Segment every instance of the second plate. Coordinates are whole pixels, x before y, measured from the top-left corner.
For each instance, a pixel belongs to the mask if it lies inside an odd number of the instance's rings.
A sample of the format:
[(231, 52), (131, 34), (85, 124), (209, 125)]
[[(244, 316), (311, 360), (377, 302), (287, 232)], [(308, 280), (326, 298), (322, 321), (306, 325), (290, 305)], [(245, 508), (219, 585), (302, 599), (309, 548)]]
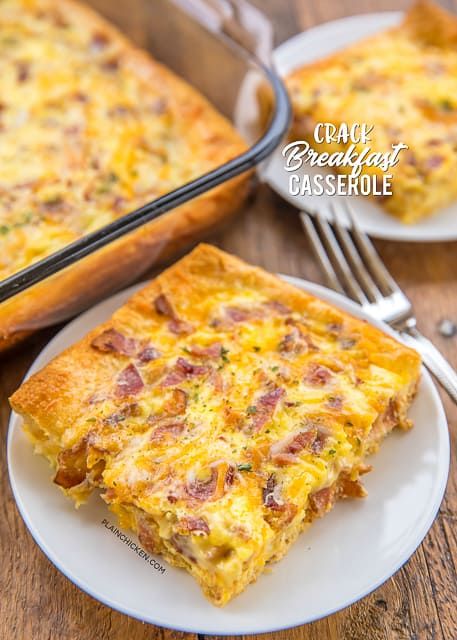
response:
[[(274, 51), (274, 61), (280, 75), (284, 77), (294, 69), (324, 57), (357, 41), (400, 23), (404, 14), (400, 12), (383, 12), (349, 17), (319, 25), (286, 41)], [(361, 196), (349, 198), (360, 226), (365, 232), (374, 237), (394, 240), (419, 242), (450, 241), (457, 239), (457, 203), (445, 208), (426, 220), (413, 225), (405, 225), (386, 213), (382, 208), (371, 199)], [(289, 175), (284, 169), (284, 159), (281, 154), (283, 144), (274, 153), (268, 163), (262, 170), (262, 178), (267, 181), (274, 190), (296, 207), (325, 212), (330, 201), (337, 205), (342, 196), (292, 196), (287, 188)]]

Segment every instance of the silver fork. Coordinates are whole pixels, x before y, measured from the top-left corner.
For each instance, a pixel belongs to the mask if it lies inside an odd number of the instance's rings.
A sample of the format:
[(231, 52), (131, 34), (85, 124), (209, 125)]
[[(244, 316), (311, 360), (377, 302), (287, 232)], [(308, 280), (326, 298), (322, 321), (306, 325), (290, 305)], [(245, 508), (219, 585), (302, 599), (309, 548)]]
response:
[[(311, 243), (312, 247), (330, 285), (333, 289), (359, 303), (364, 310), (374, 318), (385, 322), (399, 333), (404, 343), (418, 351), (424, 363), (457, 405), (457, 373), (433, 344), (416, 329), (416, 321), (411, 303), (387, 270), (368, 237), (360, 228), (356, 220), (349, 202), (343, 200), (342, 209), (337, 211), (334, 205), (330, 205), (328, 218), (319, 213), (300, 212), (301, 221)], [(345, 225), (341, 222), (339, 213), (345, 215)]]

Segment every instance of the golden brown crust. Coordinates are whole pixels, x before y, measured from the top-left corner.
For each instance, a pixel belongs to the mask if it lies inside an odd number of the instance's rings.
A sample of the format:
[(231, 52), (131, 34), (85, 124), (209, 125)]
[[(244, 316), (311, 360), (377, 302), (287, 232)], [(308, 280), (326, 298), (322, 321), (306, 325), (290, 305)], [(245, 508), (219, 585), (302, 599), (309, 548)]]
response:
[(406, 28), (411, 31), (413, 37), (425, 43), (441, 47), (452, 48), (457, 48), (457, 17), (436, 4), (428, 0), (418, 0), (407, 13), (403, 22), (400, 28)]
[[(0, 352), (17, 343), (32, 331), (65, 319), (132, 281), (152, 265), (165, 260), (222, 222), (241, 205), (249, 190), (249, 174), (244, 174), (175, 209), (159, 219), (140, 228), (127, 236), (80, 261), (64, 271), (5, 302), (0, 305)], [(209, 102), (194, 89), (161, 64), (152, 59), (147, 52), (137, 48), (113, 26), (91, 9), (72, 0), (61, 0), (58, 4), (59, 12), (88, 30), (107, 35), (122, 48), (122, 62), (144, 80), (160, 86), (161, 91), (173, 100), (175, 110), (183, 121), (189, 121), (189, 136), (198, 153), (210, 157), (213, 167), (221, 165), (245, 150), (246, 146), (230, 123), (211, 106)], [(35, 0), (42, 8), (57, 7), (55, 0)], [(210, 143), (205, 148), (205, 142), (201, 140), (203, 129)]]
[(108, 320), (25, 382), (11, 398), (11, 406), (24, 416), (24, 425), (38, 452), (46, 455), (57, 472), (54, 481), (79, 504), (97, 487), (123, 525), (138, 531), (141, 542), (192, 573), (212, 602), (221, 607), (260, 575), (266, 563), (283, 555), (307, 523), (330, 509), (335, 498), (365, 495), (357, 477), (367, 469), (362, 460), (395, 426), (408, 427), (406, 414), (420, 373), (420, 359), (416, 353), (373, 327), (253, 266), (210, 246), (202, 244), (136, 294)]
[[(138, 292), (106, 322), (92, 330), (77, 344), (68, 348), (43, 369), (24, 382), (9, 400), (15, 411), (23, 415), (31, 414), (46, 434), (56, 423), (65, 428), (66, 424), (86, 410), (87, 404), (86, 399), (74, 394), (74, 388), (89, 390), (96, 387), (97, 376), (106, 377), (108, 363), (117, 366), (117, 357), (110, 359), (90, 347), (94, 337), (113, 325), (113, 319), (117, 327), (131, 329), (150, 313), (152, 301), (160, 294), (179, 299), (184, 306), (186, 318), (191, 322), (194, 314), (198, 318), (201, 303), (222, 287), (245, 286), (257, 288), (268, 297), (293, 308), (305, 309), (311, 317), (324, 317), (329, 324), (338, 324), (344, 318), (347, 324), (347, 331), (361, 332), (360, 349), (367, 348), (376, 354), (373, 358), (373, 363), (380, 366), (386, 365), (390, 371), (409, 377), (416, 371), (412, 378), (417, 379), (420, 359), (417, 353), (366, 322), (352, 316), (260, 269), (247, 264), (236, 257), (221, 251), (210, 245), (200, 244), (178, 262), (167, 269)], [(102, 372), (99, 366), (102, 358), (104, 367)]]

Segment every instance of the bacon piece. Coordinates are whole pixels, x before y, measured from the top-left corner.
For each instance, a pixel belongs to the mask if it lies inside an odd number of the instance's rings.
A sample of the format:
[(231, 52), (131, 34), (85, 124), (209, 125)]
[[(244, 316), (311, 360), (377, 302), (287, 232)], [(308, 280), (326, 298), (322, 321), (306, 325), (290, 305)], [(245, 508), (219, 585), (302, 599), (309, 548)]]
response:
[(228, 319), (236, 323), (243, 322), (247, 321), (250, 317), (249, 309), (244, 309), (240, 307), (231, 306), (225, 308), (225, 314)]
[(286, 465), (295, 463), (297, 460), (296, 456), (286, 453), (278, 453), (272, 458), (275, 463), (279, 466), (286, 466)]
[(148, 551), (152, 553), (156, 553), (158, 551), (155, 538), (153, 534), (153, 527), (145, 520), (143, 519), (138, 522), (138, 538), (141, 545)]
[(251, 425), (256, 431), (260, 430), (272, 417), (278, 403), (285, 393), (284, 389), (280, 387), (275, 387), (274, 389), (260, 397), (255, 406), (255, 413)]
[(280, 509), (273, 510), (267, 515), (266, 519), (267, 521), (273, 529), (278, 530), (289, 524), (293, 520), (297, 513), (298, 509), (294, 503), (290, 502), (285, 502)]
[(302, 342), (300, 339), (300, 332), (295, 326), (291, 331), (283, 337), (278, 345), (278, 349), (281, 354), (292, 353), (300, 353), (302, 350)]
[(308, 431), (302, 431), (296, 434), (292, 434), (283, 440), (275, 443), (270, 447), (270, 457), (272, 461), (278, 464), (282, 464), (297, 461), (296, 454), (300, 452), (304, 449), (310, 449), (316, 437), (317, 433), (316, 429), (312, 429)]
[(436, 154), (428, 157), (425, 162), (425, 168), (428, 172), (441, 166), (444, 162), (445, 158), (441, 155)]
[(162, 115), (167, 112), (168, 102), (166, 98), (159, 97), (155, 99), (154, 100), (149, 106), (150, 111), (156, 115)]
[(272, 473), (268, 478), (265, 486), (262, 491), (263, 504), (267, 507), (274, 510), (280, 510), (284, 508), (284, 503), (279, 496), (279, 486), (277, 483), (276, 476)]
[(111, 72), (115, 71), (119, 68), (120, 62), (119, 58), (113, 57), (111, 57), (101, 63), (101, 67), (106, 71)]
[(162, 380), (161, 385), (163, 387), (173, 386), (182, 383), (186, 378), (185, 374), (178, 370), (174, 370), (167, 374), (165, 378)]
[(318, 428), (316, 437), (314, 441), (311, 446), (311, 451), (316, 455), (321, 453), (326, 446), (328, 434), (323, 431), (323, 430)]
[(189, 559), (192, 563), (196, 563), (196, 559), (193, 553), (193, 549), (191, 544), (187, 535), (174, 534), (170, 539), (171, 543), (176, 550), (185, 557)]
[(391, 398), (383, 414), (381, 414), (375, 422), (372, 428), (371, 432), (372, 432), (380, 427), (384, 428), (388, 431), (398, 424), (399, 420), (398, 415), (398, 408), (395, 399)]
[(280, 315), (288, 315), (291, 313), (291, 309), (279, 301), (275, 300), (270, 300), (263, 303), (264, 307), (265, 307), (270, 310), (275, 312)]
[(113, 328), (104, 331), (93, 339), (90, 345), (97, 350), (103, 352), (113, 352), (128, 356), (130, 356), (134, 354), (137, 348), (137, 344), (135, 340), (127, 337)]
[(86, 479), (88, 471), (87, 464), (87, 436), (72, 447), (64, 450), (59, 453), (57, 458), (58, 466), (54, 479), (54, 483), (66, 489), (70, 489), (80, 484)]
[(141, 415), (141, 410), (140, 406), (136, 403), (130, 403), (121, 409), (120, 411), (110, 415), (103, 420), (104, 423), (110, 425), (115, 425), (129, 417), (136, 417)]
[(278, 349), (282, 355), (289, 354), (297, 354), (306, 353), (311, 350), (315, 351), (317, 348), (308, 335), (303, 333), (297, 326), (292, 326), (291, 331), (283, 337), (279, 344)]
[(269, 509), (269, 513), (264, 517), (275, 530), (291, 522), (297, 512), (297, 507), (293, 503), (283, 501), (280, 495), (280, 488), (273, 473), (268, 478), (266, 485), (262, 490), (263, 504)]
[(152, 424), (158, 423), (164, 420), (184, 414), (186, 410), (187, 406), (188, 395), (184, 390), (177, 388), (172, 390), (171, 396), (164, 404), (159, 414), (153, 414), (148, 417), (148, 422)]
[(123, 104), (119, 104), (114, 106), (108, 111), (108, 116), (111, 117), (120, 116), (120, 117), (129, 115), (130, 114), (134, 113), (134, 110), (129, 106)]
[(330, 396), (327, 401), (326, 404), (329, 408), (337, 410), (341, 410), (343, 405), (343, 399), (342, 397), (337, 395), (338, 396)]
[(297, 454), (306, 449), (312, 453), (317, 454), (321, 452), (326, 444), (327, 435), (318, 425), (310, 425), (306, 430), (302, 430), (297, 433), (289, 435), (285, 438), (272, 444), (269, 451), (270, 459), (276, 464), (281, 466), (294, 463), (298, 461)]
[(232, 486), (235, 478), (235, 468), (233, 465), (229, 465), (226, 472), (225, 477), (225, 485), (228, 487)]
[(175, 318), (175, 313), (173, 308), (169, 300), (165, 294), (161, 294), (154, 299), (154, 307), (157, 313), (164, 316), (171, 318)]
[(173, 318), (168, 324), (168, 328), (170, 332), (179, 335), (183, 334), (186, 335), (192, 333), (194, 329), (193, 325), (185, 321), (181, 320), (177, 318)]
[(265, 317), (265, 309), (262, 307), (252, 307), (230, 306), (225, 306), (223, 313), (223, 317), (212, 320), (211, 326), (216, 327), (222, 327), (229, 328), (236, 324), (248, 321), (248, 320), (261, 319)]
[(291, 434), (282, 440), (272, 444), (270, 448), (270, 459), (276, 464), (281, 466), (297, 462), (297, 454), (304, 449), (310, 449), (317, 435), (317, 430), (314, 428), (306, 431), (301, 431), (295, 434)]
[(324, 386), (329, 382), (333, 375), (332, 371), (326, 367), (317, 363), (312, 362), (309, 366), (306, 374), (304, 378), (305, 382), (313, 386)]
[(343, 324), (341, 322), (335, 321), (327, 324), (327, 329), (331, 336), (336, 338), (340, 336), (341, 333), (343, 328)]
[(89, 102), (89, 96), (85, 93), (81, 91), (75, 91), (72, 95), (71, 97), (78, 102), (82, 103), (86, 103)]
[(165, 294), (161, 294), (154, 299), (154, 306), (157, 313), (170, 319), (168, 326), (169, 331), (177, 335), (184, 334), (188, 334), (193, 332), (194, 328), (191, 324), (179, 318), (176, 313), (171, 303)]
[(154, 442), (157, 441), (167, 439), (176, 439), (184, 430), (186, 426), (184, 422), (164, 422), (160, 424), (156, 427), (151, 435), (150, 440)]
[(326, 488), (322, 489), (311, 495), (310, 494), (309, 500), (311, 508), (314, 512), (317, 517), (320, 517), (326, 513), (331, 507), (333, 502), (334, 492), (330, 486)]
[(119, 413), (115, 413), (103, 419), (103, 424), (114, 426), (125, 420), (125, 416), (120, 412)]
[(345, 338), (341, 338), (339, 342), (340, 342), (341, 349), (345, 350), (349, 350), (353, 348), (357, 343), (358, 339), (350, 337), (343, 337)]
[(138, 360), (142, 363), (147, 363), (153, 360), (158, 359), (161, 355), (160, 351), (155, 348), (151, 346), (147, 346), (142, 349), (138, 355)]
[(203, 535), (210, 535), (210, 529), (208, 524), (205, 519), (201, 517), (189, 516), (185, 516), (179, 520), (178, 526), (180, 530), (186, 533), (195, 533)]
[(180, 356), (176, 362), (172, 371), (167, 374), (161, 384), (162, 387), (173, 386), (182, 382), (187, 379), (199, 376), (204, 375), (210, 372), (210, 367), (192, 364)]
[[(57, 196), (40, 203), (40, 207), (46, 211), (50, 213), (58, 211), (65, 207), (65, 201), (61, 196)], [(71, 135), (72, 131), (68, 130), (73, 128), (69, 127), (65, 131), (66, 134)]]
[(216, 342), (206, 347), (202, 347), (197, 345), (193, 345), (188, 348), (189, 353), (194, 357), (198, 358), (207, 359), (216, 359), (222, 356), (222, 345), (220, 342)]
[(297, 320), (292, 317), (285, 318), (285, 325), (291, 327), (292, 338), (287, 339), (291, 341), (293, 337), (295, 341), (299, 343), (304, 351), (319, 351), (318, 345), (315, 345), (309, 333), (307, 325), (303, 322)]
[(95, 31), (92, 35), (90, 43), (90, 47), (92, 52), (96, 52), (100, 51), (106, 47), (109, 43), (109, 37), (104, 33), (100, 31)]
[(144, 385), (143, 381), (137, 369), (133, 364), (129, 364), (118, 376), (117, 380), (115, 393), (117, 397), (125, 397), (130, 395), (134, 395), (140, 392)]
[(30, 76), (30, 63), (25, 61), (18, 61), (16, 64), (16, 68), (17, 82), (21, 84), (28, 80)]
[(367, 492), (359, 480), (352, 480), (348, 477), (342, 476), (339, 481), (338, 492), (338, 496), (341, 498), (361, 498), (366, 496)]
[(201, 480), (194, 478), (186, 484), (186, 491), (189, 496), (198, 500), (203, 501), (207, 500), (213, 496), (216, 489), (218, 476), (218, 472), (216, 468), (212, 466), (211, 472), (207, 479)]

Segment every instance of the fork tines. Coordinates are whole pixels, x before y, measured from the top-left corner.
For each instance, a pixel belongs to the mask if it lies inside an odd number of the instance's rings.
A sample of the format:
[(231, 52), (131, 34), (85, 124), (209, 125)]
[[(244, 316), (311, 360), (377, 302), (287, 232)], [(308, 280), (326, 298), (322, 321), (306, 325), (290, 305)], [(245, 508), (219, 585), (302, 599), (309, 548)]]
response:
[(363, 306), (371, 306), (401, 291), (387, 270), (367, 235), (361, 230), (356, 220), (350, 202), (343, 200), (338, 209), (332, 202), (325, 214), (321, 212), (300, 212), (301, 221), (311, 243), (313, 249), (331, 287), (341, 293), (350, 297)]
[(420, 334), (416, 327), (416, 320), (411, 303), (390, 275), (366, 234), (360, 230), (349, 202), (345, 200), (337, 210), (333, 202), (327, 214), (300, 212), (301, 220), (318, 260), (326, 275), (330, 285), (339, 292), (350, 297), (360, 304), (364, 310), (374, 318), (386, 322), (399, 332), (404, 342), (418, 351), (421, 355), (425, 364), (457, 404), (457, 374), (431, 341)]

